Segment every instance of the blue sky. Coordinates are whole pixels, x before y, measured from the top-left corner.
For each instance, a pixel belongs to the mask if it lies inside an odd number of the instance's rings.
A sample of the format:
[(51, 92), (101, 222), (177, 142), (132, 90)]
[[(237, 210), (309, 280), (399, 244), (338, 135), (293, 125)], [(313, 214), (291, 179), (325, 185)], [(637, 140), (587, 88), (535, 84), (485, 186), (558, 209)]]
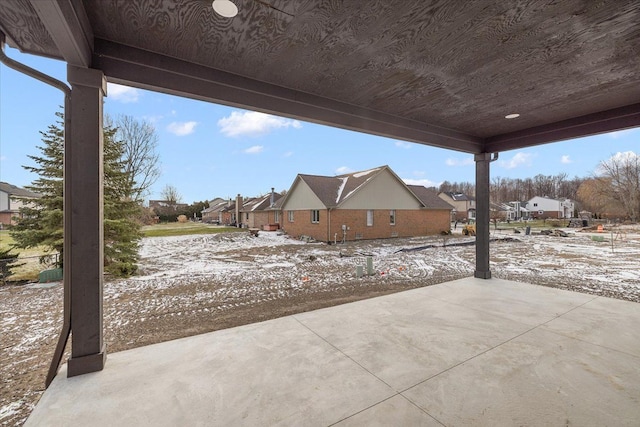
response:
[[(348, 131), (182, 98), (109, 84), (104, 112), (112, 116), (126, 115), (152, 123), (158, 135), (162, 175), (152, 188), (150, 199), (160, 198), (160, 192), (166, 184), (175, 186), (186, 203), (218, 197), (255, 196), (268, 193), (273, 186), (277, 191), (288, 189), (298, 173), (330, 176), (387, 164), (407, 183), (431, 186), (446, 181), (474, 181), (475, 173), (472, 155)], [(35, 177), (20, 166), (33, 164), (27, 155), (39, 155), (40, 133), (56, 120), (55, 113), (63, 102), (62, 92), (1, 65), (0, 70), (0, 180), (19, 186), (28, 185)], [(635, 129), (501, 153), (498, 161), (492, 164), (491, 177), (528, 178), (537, 174), (554, 175), (565, 171), (570, 177), (591, 175), (599, 163), (618, 152), (633, 151), (640, 154), (640, 129)], [(8, 56), (66, 82), (66, 67), (63, 62), (21, 54), (16, 49), (6, 48)]]

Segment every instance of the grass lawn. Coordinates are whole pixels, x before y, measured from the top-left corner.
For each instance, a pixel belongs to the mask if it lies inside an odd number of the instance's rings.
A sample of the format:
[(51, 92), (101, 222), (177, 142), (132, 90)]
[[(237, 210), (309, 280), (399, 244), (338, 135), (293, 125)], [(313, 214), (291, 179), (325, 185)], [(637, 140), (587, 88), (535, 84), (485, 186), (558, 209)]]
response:
[(226, 227), (193, 222), (181, 223), (175, 222), (173, 223), (166, 223), (142, 227), (142, 232), (145, 237), (151, 237), (174, 236), (200, 234), (213, 234), (227, 232), (247, 231), (244, 229), (233, 227)]
[[(50, 254), (54, 252), (45, 249), (44, 247), (38, 246), (38, 247), (27, 249), (13, 249), (11, 253), (18, 253), (19, 256), (16, 264), (25, 264), (13, 269), (13, 275), (8, 279), (12, 281), (37, 280), (38, 275), (41, 271), (52, 267), (48, 265), (40, 264), (40, 256)], [(7, 230), (0, 231), (0, 249), (9, 249), (13, 246), (14, 242)]]

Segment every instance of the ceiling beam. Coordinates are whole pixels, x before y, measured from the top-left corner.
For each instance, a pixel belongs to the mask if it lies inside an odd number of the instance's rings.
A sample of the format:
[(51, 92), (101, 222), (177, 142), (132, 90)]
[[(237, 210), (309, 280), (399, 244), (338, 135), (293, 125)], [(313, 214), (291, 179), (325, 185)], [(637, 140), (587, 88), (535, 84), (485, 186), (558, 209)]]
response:
[(523, 130), (487, 138), (485, 147), (487, 152), (497, 152), (528, 147), (548, 143), (611, 132), (640, 126), (640, 103), (622, 107), (552, 123)]
[(259, 111), (331, 126), (417, 143), (471, 153), (479, 153), (482, 149), (482, 139), (471, 135), (360, 107), (233, 74), (103, 40), (96, 39), (92, 67), (101, 69), (109, 81), (200, 100)]
[(81, 0), (54, 0), (50, 1), (30, 0), (31, 4), (67, 63), (80, 67), (89, 67), (91, 63), (91, 55), (93, 48), (93, 35), (87, 15)]

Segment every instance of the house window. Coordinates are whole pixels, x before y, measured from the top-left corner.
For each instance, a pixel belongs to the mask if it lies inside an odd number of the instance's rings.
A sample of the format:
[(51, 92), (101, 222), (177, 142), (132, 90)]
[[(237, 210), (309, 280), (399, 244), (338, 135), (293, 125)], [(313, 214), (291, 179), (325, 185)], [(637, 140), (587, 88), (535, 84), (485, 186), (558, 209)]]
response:
[(279, 222), (279, 213), (278, 211), (274, 211), (274, 222)]
[(249, 220), (249, 214), (247, 211), (246, 216), (246, 220)]
[(369, 226), (373, 226), (373, 210), (367, 210), (366, 225)]
[(235, 213), (232, 213), (231, 216), (231, 220), (234, 224), (236, 221), (236, 217)]
[(311, 222), (314, 223), (319, 223), (320, 216), (319, 214), (319, 210), (312, 210), (311, 213)]
[(396, 223), (396, 211), (394, 210), (390, 210), (390, 225), (395, 225)]
[(294, 211), (290, 211), (292, 210), (288, 211), (288, 221), (290, 222), (294, 222)]

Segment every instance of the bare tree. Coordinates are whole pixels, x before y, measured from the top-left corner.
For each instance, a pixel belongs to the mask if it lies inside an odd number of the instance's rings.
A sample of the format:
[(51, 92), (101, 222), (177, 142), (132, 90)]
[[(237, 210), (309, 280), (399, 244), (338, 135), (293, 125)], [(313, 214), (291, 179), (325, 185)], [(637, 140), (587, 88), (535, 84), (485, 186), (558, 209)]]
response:
[(181, 196), (178, 191), (177, 188), (171, 185), (167, 184), (161, 192), (161, 196), (163, 200), (167, 202), (168, 205), (174, 208), (177, 204), (181, 202)]
[(614, 155), (609, 159), (601, 162), (598, 168), (596, 179), (602, 184), (608, 183), (609, 196), (621, 204), (632, 221), (637, 221), (640, 213), (640, 155), (630, 151), (622, 153), (618, 153)]
[(161, 174), (159, 156), (156, 151), (158, 144), (158, 136), (154, 128), (150, 123), (143, 121), (138, 121), (131, 116), (122, 115), (117, 118), (115, 126), (117, 128), (116, 135), (116, 139), (122, 143), (123, 149), (122, 159), (125, 170), (130, 177), (130, 187), (132, 190), (131, 198), (135, 200), (140, 201), (148, 195), (150, 187), (157, 181)]

